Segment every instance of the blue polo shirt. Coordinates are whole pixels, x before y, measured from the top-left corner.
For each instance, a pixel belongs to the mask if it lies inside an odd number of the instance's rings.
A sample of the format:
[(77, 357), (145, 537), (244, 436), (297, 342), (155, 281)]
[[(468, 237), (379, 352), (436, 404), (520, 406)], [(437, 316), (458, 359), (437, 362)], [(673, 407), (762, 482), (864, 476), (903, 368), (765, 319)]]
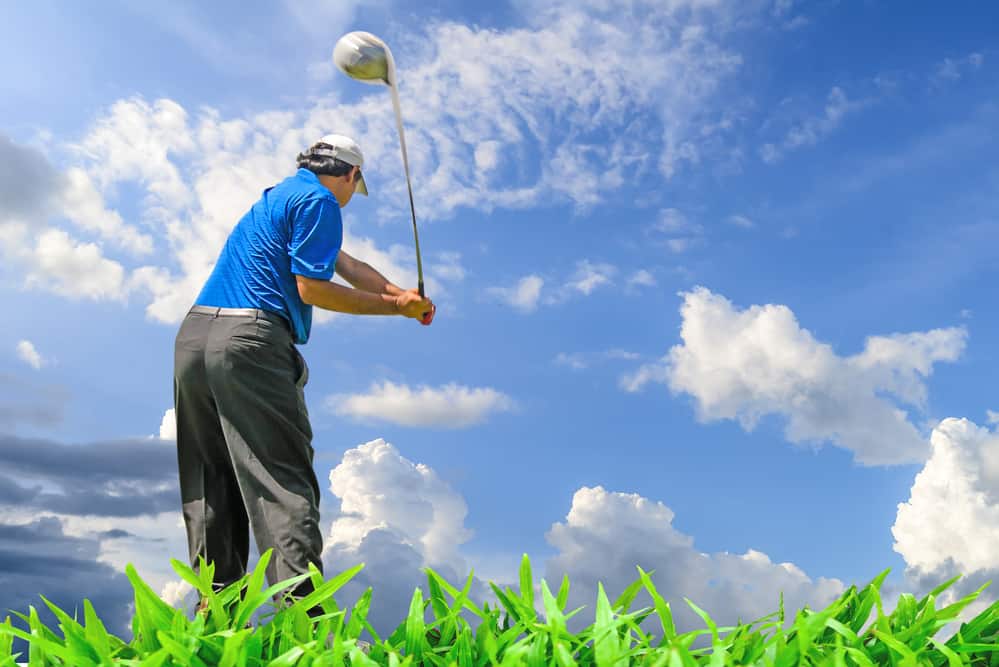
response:
[(290, 322), (296, 343), (303, 344), (309, 340), (312, 318), (312, 306), (304, 303), (299, 296), (295, 274), (326, 281), (333, 277), (335, 262), (342, 243), (342, 220), (339, 204), (333, 195), (310, 170), (300, 168), (295, 175), (264, 191), (261, 197), (241, 219), (231, 233), (211, 274), (196, 301), (196, 305), (233, 308), (257, 308), (280, 314)]

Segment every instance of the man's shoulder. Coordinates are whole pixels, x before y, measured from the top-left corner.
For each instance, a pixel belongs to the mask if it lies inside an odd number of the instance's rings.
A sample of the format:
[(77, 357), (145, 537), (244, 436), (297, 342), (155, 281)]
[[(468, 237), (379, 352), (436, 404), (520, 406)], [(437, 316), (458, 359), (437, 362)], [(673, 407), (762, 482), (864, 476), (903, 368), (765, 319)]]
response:
[(315, 175), (307, 170), (299, 169), (297, 173), (289, 176), (276, 186), (285, 190), (290, 194), (295, 194), (301, 197), (312, 199), (317, 198), (336, 201), (332, 193), (324, 186), (319, 182)]

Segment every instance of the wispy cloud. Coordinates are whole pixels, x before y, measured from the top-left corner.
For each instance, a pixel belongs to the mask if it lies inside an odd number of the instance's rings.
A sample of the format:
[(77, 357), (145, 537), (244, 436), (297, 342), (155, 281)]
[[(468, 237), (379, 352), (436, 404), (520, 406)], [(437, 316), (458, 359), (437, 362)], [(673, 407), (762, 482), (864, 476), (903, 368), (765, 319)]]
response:
[(618, 270), (613, 266), (606, 263), (594, 263), (584, 259), (577, 263), (576, 273), (565, 283), (563, 291), (576, 292), (588, 296), (600, 287), (610, 284), (612, 278)]
[(837, 85), (831, 89), (822, 113), (804, 118), (793, 125), (787, 132), (781, 141), (766, 143), (759, 149), (760, 159), (769, 164), (777, 163), (787, 154), (805, 147), (813, 146), (839, 128), (846, 116), (862, 109), (870, 104), (871, 100), (850, 100), (842, 88)]
[[(711, 105), (722, 81), (738, 69), (741, 57), (723, 44), (729, 9), (693, 3), (690, 7), (647, 2), (641, 15), (608, 15), (599, 7), (557, 2), (528, 15), (547, 18), (504, 30), (480, 29), (449, 22), (429, 23), (411, 43), (400, 46), (400, 84), (419, 212), (426, 219), (451, 217), (460, 208), (520, 208), (558, 201), (589, 207), (631, 176), (654, 173), (667, 177), (701, 158), (702, 128), (725, 110)], [(348, 105), (326, 97), (303, 111), (279, 109), (228, 118), (210, 107), (190, 112), (173, 100), (119, 99), (76, 141), (66, 174), (75, 208), (74, 224), (97, 239), (77, 238), (26, 227), (0, 230), (13, 265), (25, 270), (41, 255), (68, 259), (73, 268), (55, 281), (33, 280), (33, 286), (97, 299), (137, 295), (147, 300), (150, 318), (176, 324), (202, 285), (230, 229), (264, 188), (286, 177), (292, 156), (331, 128), (356, 137), (365, 149), (371, 182), (380, 182), (377, 215), (384, 220), (398, 218), (406, 208), (391, 106), (384, 90), (366, 90), (367, 95)], [(168, 10), (139, 11), (224, 69), (228, 60), (217, 57), (216, 27), (198, 19), (198, 11)], [(149, 226), (140, 233), (125, 225), (114, 194), (134, 185), (141, 195), (136, 218)], [(110, 254), (97, 240), (135, 256), (162, 247), (168, 251), (143, 267)], [(290, 0), (282, 7), (287, 17), (316, 25), (314, 7)], [(342, 21), (356, 8), (356, 3), (322, 6), (318, 11)], [(602, 281), (595, 275), (575, 283), (580, 293), (588, 294)], [(584, 138), (599, 130), (616, 138), (609, 144)], [(531, 54), (559, 52), (558, 67)], [(648, 20), (658, 25), (655, 31), (642, 29)]]
[(513, 287), (491, 287), (486, 290), (487, 294), (523, 313), (529, 313), (536, 310), (540, 299), (542, 289), (545, 281), (540, 276), (532, 274), (521, 278)]
[(564, 366), (573, 370), (581, 370), (586, 369), (588, 365), (582, 355), (578, 354), (568, 354), (561, 351), (556, 357), (554, 361), (556, 365)]
[(646, 269), (636, 270), (627, 280), (627, 287), (635, 288), (638, 287), (653, 287), (657, 286), (657, 281), (653, 273)]
[(976, 51), (964, 57), (955, 59), (949, 57), (936, 64), (930, 77), (931, 83), (938, 86), (951, 82), (959, 81), (966, 73), (981, 69), (985, 59), (984, 54)]
[(749, 217), (739, 214), (729, 216), (726, 220), (729, 224), (739, 227), (747, 229), (755, 228), (755, 223)]
[(564, 366), (573, 370), (584, 370), (596, 364), (611, 361), (635, 361), (641, 358), (639, 354), (618, 348), (614, 348), (601, 352), (593, 352), (589, 353), (577, 352), (570, 353), (560, 352), (553, 361), (557, 365)]
[(39, 353), (32, 342), (28, 340), (20, 340), (17, 345), (17, 354), (20, 359), (37, 370), (41, 369), (47, 362)]
[(654, 223), (650, 226), (649, 231), (655, 234), (665, 237), (664, 243), (674, 253), (681, 254), (692, 248), (705, 242), (705, 229), (703, 225), (691, 221), (686, 214), (676, 208), (666, 208), (659, 211), (658, 217)]
[(385, 381), (372, 385), (368, 392), (363, 394), (339, 394), (328, 397), (325, 402), (327, 408), (338, 415), (350, 417), (363, 421), (384, 422), (413, 427), (463, 428), (480, 424), (493, 414), (512, 410), (515, 405), (513, 400), (503, 393), (488, 387), (479, 388), (467, 387), (453, 383), (438, 387), (421, 386), (413, 388), (406, 385)]

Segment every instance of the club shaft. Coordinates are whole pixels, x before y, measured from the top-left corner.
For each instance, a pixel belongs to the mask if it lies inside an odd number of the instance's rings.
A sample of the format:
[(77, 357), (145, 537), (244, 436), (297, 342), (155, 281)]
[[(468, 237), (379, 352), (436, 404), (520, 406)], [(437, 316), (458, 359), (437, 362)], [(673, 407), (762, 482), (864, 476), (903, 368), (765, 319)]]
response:
[(396, 122), (400, 140), (404, 169), (406, 177), (413, 229), (418, 271), (418, 288), (420, 296), (425, 297), (423, 273), (414, 202), (408, 163), (408, 159), (400, 106), (397, 88), (394, 81), (389, 82)]

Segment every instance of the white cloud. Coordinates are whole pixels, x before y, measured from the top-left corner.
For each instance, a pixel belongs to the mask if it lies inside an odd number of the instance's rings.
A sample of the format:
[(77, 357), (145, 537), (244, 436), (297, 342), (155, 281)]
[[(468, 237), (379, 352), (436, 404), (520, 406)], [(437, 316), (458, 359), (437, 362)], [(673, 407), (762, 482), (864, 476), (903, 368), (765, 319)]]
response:
[(740, 227), (750, 229), (755, 227), (755, 223), (750, 219), (743, 215), (735, 214), (737, 215), (732, 215), (727, 218), (727, 223)]
[(870, 104), (869, 100), (851, 101), (841, 87), (835, 85), (829, 93), (823, 113), (805, 118), (792, 126), (781, 141), (764, 144), (759, 151), (762, 160), (769, 164), (777, 163), (788, 153), (801, 148), (814, 145), (837, 129), (847, 115), (856, 112)]
[(643, 269), (637, 271), (628, 279), (627, 284), (630, 287), (636, 287), (640, 286), (645, 287), (655, 287), (657, 282), (654, 276), (650, 271)]
[(177, 426), (175, 410), (174, 408), (170, 408), (164, 413), (159, 430), (159, 438), (166, 440), (177, 440)]
[[(767, 555), (751, 548), (744, 554), (717, 553), (705, 554), (695, 548), (693, 538), (678, 531), (671, 525), (675, 513), (666, 506), (635, 494), (609, 492), (599, 486), (578, 488), (564, 521), (553, 524), (545, 539), (559, 552), (545, 564), (545, 580), (554, 587), (566, 573), (571, 583), (568, 609), (586, 605), (590, 610), (596, 598), (596, 584), (600, 580), (612, 600), (639, 576), (637, 566), (648, 572), (655, 570), (652, 579), (660, 593), (670, 603), (679, 633), (704, 628), (703, 622), (683, 601), (684, 596), (707, 611), (719, 625), (734, 625), (739, 618), (744, 622), (770, 614), (777, 609), (779, 593), (784, 592), (786, 610), (799, 609), (806, 604), (813, 609), (824, 608), (846, 588), (840, 580), (821, 577), (813, 579), (792, 563), (773, 563)], [(592, 613), (583, 612), (570, 620), (570, 629), (575, 632), (592, 622)], [(649, 595), (642, 591), (631, 608), (651, 606)], [(657, 621), (642, 626), (647, 631), (662, 634)], [(793, 624), (793, 613), (789, 613), (786, 624)]]
[(787, 419), (785, 435), (793, 443), (828, 441), (853, 452), (859, 463), (866, 465), (886, 465), (922, 463), (928, 454), (928, 444), (898, 403), (923, 408), (926, 397), (925, 381), (936, 362), (957, 360), (964, 350), (967, 333), (963, 328), (940, 329), (927, 332), (868, 337), (863, 353), (842, 358), (800, 326), (789, 308), (777, 305), (755, 306), (740, 311), (724, 298), (702, 287), (683, 294), (681, 344), (674, 346), (663, 359), (622, 378), (622, 387), (635, 392), (651, 381), (667, 384), (673, 394), (685, 393), (694, 398), (699, 421), (735, 419), (748, 431), (765, 415), (780, 415)]
[(499, 163), (500, 142), (487, 140), (480, 143), (475, 147), (474, 158), (476, 167), (482, 171), (489, 171), (497, 167)]
[[(100, 545), (99, 562), (106, 563), (122, 573), (129, 562), (134, 565), (142, 578), (172, 604), (190, 603), (184, 596), (190, 592), (189, 588), (179, 585), (180, 581), (170, 563), (171, 557), (188, 563), (188, 549), (186, 533), (178, 499), (178, 510), (149, 516), (134, 517), (60, 516), (67, 534), (77, 536), (98, 536)], [(111, 531), (124, 531), (120, 538), (103, 535)]]
[[(640, 14), (609, 12), (598, 5), (554, 4), (526, 15), (530, 25), (499, 31), (436, 21), (396, 50), (418, 216), (423, 220), (452, 217), (459, 208), (523, 207), (562, 201), (587, 207), (619, 188), (624, 173), (638, 177), (657, 170), (666, 177), (701, 160), (705, 149), (701, 129), (728, 111), (712, 102), (722, 81), (738, 69), (741, 57), (722, 45), (733, 11), (721, 4), (671, 5), (649, 2)], [(389, 96), (381, 87), (348, 104), (327, 96), (301, 112), (276, 110), (227, 119), (211, 107), (189, 111), (173, 100), (120, 99), (74, 144), (68, 172), (74, 224), (132, 255), (149, 254), (153, 247), (166, 249), (145, 266), (124, 268), (113, 258), (101, 256), (98, 276), (81, 291), (62, 284), (58, 292), (108, 299), (136, 291), (148, 299), (147, 315), (154, 320), (177, 324), (202, 286), (231, 228), (264, 189), (291, 173), (294, 155), (316, 138), (331, 129), (354, 136), (364, 147), (379, 220), (402, 221), (408, 208)], [(201, 54), (216, 55), (212, 28), (198, 28), (196, 12), (144, 11)], [(356, 13), (357, 2), (314, 5), (288, 0), (285, 12), (320, 33), (316, 26), (338, 24)], [(136, 228), (124, 224), (115, 203), (118, 194), (134, 184), (140, 191)], [(613, 142), (594, 142), (594, 132), (609, 132)], [(85, 239), (66, 242), (82, 250), (94, 247)], [(452, 266), (444, 266), (437, 276), (454, 275)], [(33, 246), (37, 235), (29, 230), (26, 237)]]
[(644, 364), (635, 371), (622, 375), (619, 381), (619, 386), (624, 390), (628, 392), (633, 393), (640, 391), (649, 383), (655, 383), (668, 384), (670, 379), (669, 368), (664, 362)]
[(594, 263), (585, 259), (578, 262), (576, 271), (563, 287), (563, 292), (578, 293), (588, 296), (600, 287), (610, 284), (618, 269), (608, 263)]
[(675, 208), (665, 208), (660, 211), (657, 220), (651, 227), (651, 231), (662, 234), (666, 236), (666, 246), (673, 252), (679, 254), (691, 248), (704, 242), (705, 231), (703, 225), (691, 222), (683, 212)]
[(437, 261), (429, 267), (429, 272), (436, 276), (442, 281), (460, 282), (465, 279), (465, 270), (461, 262), (461, 253), (455, 252), (441, 252), (436, 254)]
[(958, 81), (967, 71), (980, 69), (984, 62), (984, 56), (982, 53), (974, 52), (965, 57), (956, 59), (946, 58), (935, 66), (930, 78), (932, 83), (938, 85), (948, 82)]
[[(995, 548), (999, 534), (999, 435), (964, 419), (948, 418), (939, 423), (931, 437), (932, 455), (915, 478), (907, 501), (898, 504), (896, 519), (891, 531), (895, 541), (893, 549), (905, 559), (907, 579), (916, 590), (927, 591), (956, 576), (962, 578), (939, 596), (938, 607), (953, 603), (999, 576), (999, 557)], [(967, 622), (999, 597), (991, 585), (948, 628), (956, 630), (961, 622)], [(946, 636), (947, 627), (940, 634)]]
[[(701, 554), (694, 548), (693, 539), (672, 528), (673, 512), (662, 504), (634, 495), (583, 487), (575, 493), (566, 521), (553, 524), (545, 538), (558, 552), (544, 564), (532, 558), (537, 583), (542, 576), (556, 588), (564, 572), (571, 578), (570, 609), (583, 605), (592, 610), (598, 581), (602, 581), (612, 599), (637, 577), (636, 564), (651, 572), (654, 582), (673, 607), (680, 632), (703, 628), (703, 623), (681, 600), (685, 596), (709, 611), (721, 625), (758, 618), (776, 611), (780, 591), (784, 593), (787, 610), (824, 607), (843, 591), (844, 585), (836, 579), (810, 578), (792, 563), (774, 563), (764, 554), (750, 548), (745, 554)], [(470, 565), (482, 573), (480, 560), (472, 561), (458, 549), (474, 536), (465, 526), (468, 509), (464, 499), (426, 465), (411, 462), (381, 438), (345, 452), (342, 462), (330, 472), (330, 489), (341, 501), (340, 513), (331, 524), (324, 550), (325, 570), (331, 574), (363, 561), (365, 568), (337, 597), (342, 606), (348, 604), (370, 584), (381, 602), (372, 606), (373, 624), (380, 633), (394, 628), (400, 619), (392, 610), (406, 607), (415, 586), (426, 587), (420, 568), (431, 567), (460, 587)], [(515, 584), (520, 557), (506, 560), (491, 559), (494, 581)], [(471, 599), (478, 603), (495, 601), (479, 577), (473, 580)], [(592, 624), (592, 611), (572, 618), (570, 625)], [(649, 605), (643, 592), (632, 607)], [(538, 610), (542, 610), (539, 584), (535, 591)], [(793, 612), (786, 621), (793, 624)]]
[[(379, 438), (344, 452), (343, 461), (329, 473), (330, 489), (340, 501), (338, 516), (331, 522), (323, 552), (324, 570), (327, 576), (363, 562), (366, 567), (336, 595), (341, 606), (349, 605), (371, 585), (378, 603), (372, 605), (369, 621), (383, 637), (399, 624), (398, 610), (407, 608), (416, 585), (426, 590), (426, 577), (422, 569), (429, 566), (450, 582), (461, 587), (468, 573), (468, 567), (458, 548), (474, 536), (464, 525), (468, 510), (465, 500), (429, 467), (406, 459), (390, 444)], [(470, 598), (480, 603), (490, 596), (488, 589), (479, 579), (474, 579)]]
[(584, 370), (593, 365), (610, 361), (635, 361), (641, 358), (639, 354), (618, 348), (614, 348), (602, 352), (584, 353), (559, 353), (554, 360), (555, 364), (567, 367), (576, 370)]
[(987, 420), (989, 424), (999, 424), (999, 412), (990, 410), (987, 410)]
[(960, 573), (970, 573), (979, 570), (999, 570), (999, 555), (995, 547), (999, 537), (999, 435), (977, 426), (968, 420), (951, 418), (943, 421), (935, 428), (931, 437), (932, 454), (914, 481), (908, 501), (900, 504), (892, 531), (895, 540), (894, 549), (903, 556), (908, 567), (925, 572), (931, 572), (950, 563)]
[(559, 353), (553, 362), (557, 365), (565, 366), (574, 370), (584, 370), (589, 366), (581, 354), (577, 354)]
[(31, 263), (25, 278), (26, 286), (39, 288), (72, 298), (87, 298), (95, 300), (124, 300), (126, 294), (125, 269), (121, 264), (104, 256), (102, 249), (97, 244), (80, 242), (72, 238), (64, 231), (50, 228), (38, 237), (34, 247), (27, 250)]
[(544, 279), (537, 275), (532, 274), (521, 278), (514, 287), (493, 287), (487, 288), (486, 292), (500, 301), (521, 312), (528, 313), (536, 311), (544, 283)]
[(66, 172), (66, 188), (62, 195), (63, 199), (64, 213), (69, 220), (75, 223), (82, 229), (97, 233), (102, 239), (136, 255), (149, 255), (153, 249), (153, 238), (140, 232), (135, 227), (125, 224), (121, 216), (117, 211), (107, 209), (104, 198), (94, 185), (89, 174), (81, 168), (73, 167)]
[(616, 348), (607, 351), (605, 355), (608, 359), (634, 361), (640, 359), (640, 354), (621, 349)]
[(514, 401), (503, 393), (491, 388), (472, 388), (452, 383), (436, 388), (426, 386), (412, 387), (385, 381), (380, 384), (374, 383), (367, 394), (338, 394), (326, 398), (326, 406), (338, 415), (352, 417), (364, 421), (379, 421), (414, 427), (463, 428), (483, 423), (492, 413), (511, 411), (514, 407)]
[(20, 340), (17, 345), (17, 352), (19, 358), (37, 370), (41, 369), (46, 363), (46, 360), (40, 355), (31, 341), (27, 340)]
[(341, 501), (340, 516), (332, 523), (326, 543), (326, 549), (339, 544), (357, 549), (371, 530), (382, 528), (398, 533), (405, 543), (416, 548), (425, 561), (464, 566), (457, 554), (458, 546), (470, 540), (474, 533), (463, 526), (468, 511), (464, 499), (425, 465), (413, 463), (406, 459), (390, 444), (380, 438), (345, 452), (342, 462), (329, 473), (330, 489)]

